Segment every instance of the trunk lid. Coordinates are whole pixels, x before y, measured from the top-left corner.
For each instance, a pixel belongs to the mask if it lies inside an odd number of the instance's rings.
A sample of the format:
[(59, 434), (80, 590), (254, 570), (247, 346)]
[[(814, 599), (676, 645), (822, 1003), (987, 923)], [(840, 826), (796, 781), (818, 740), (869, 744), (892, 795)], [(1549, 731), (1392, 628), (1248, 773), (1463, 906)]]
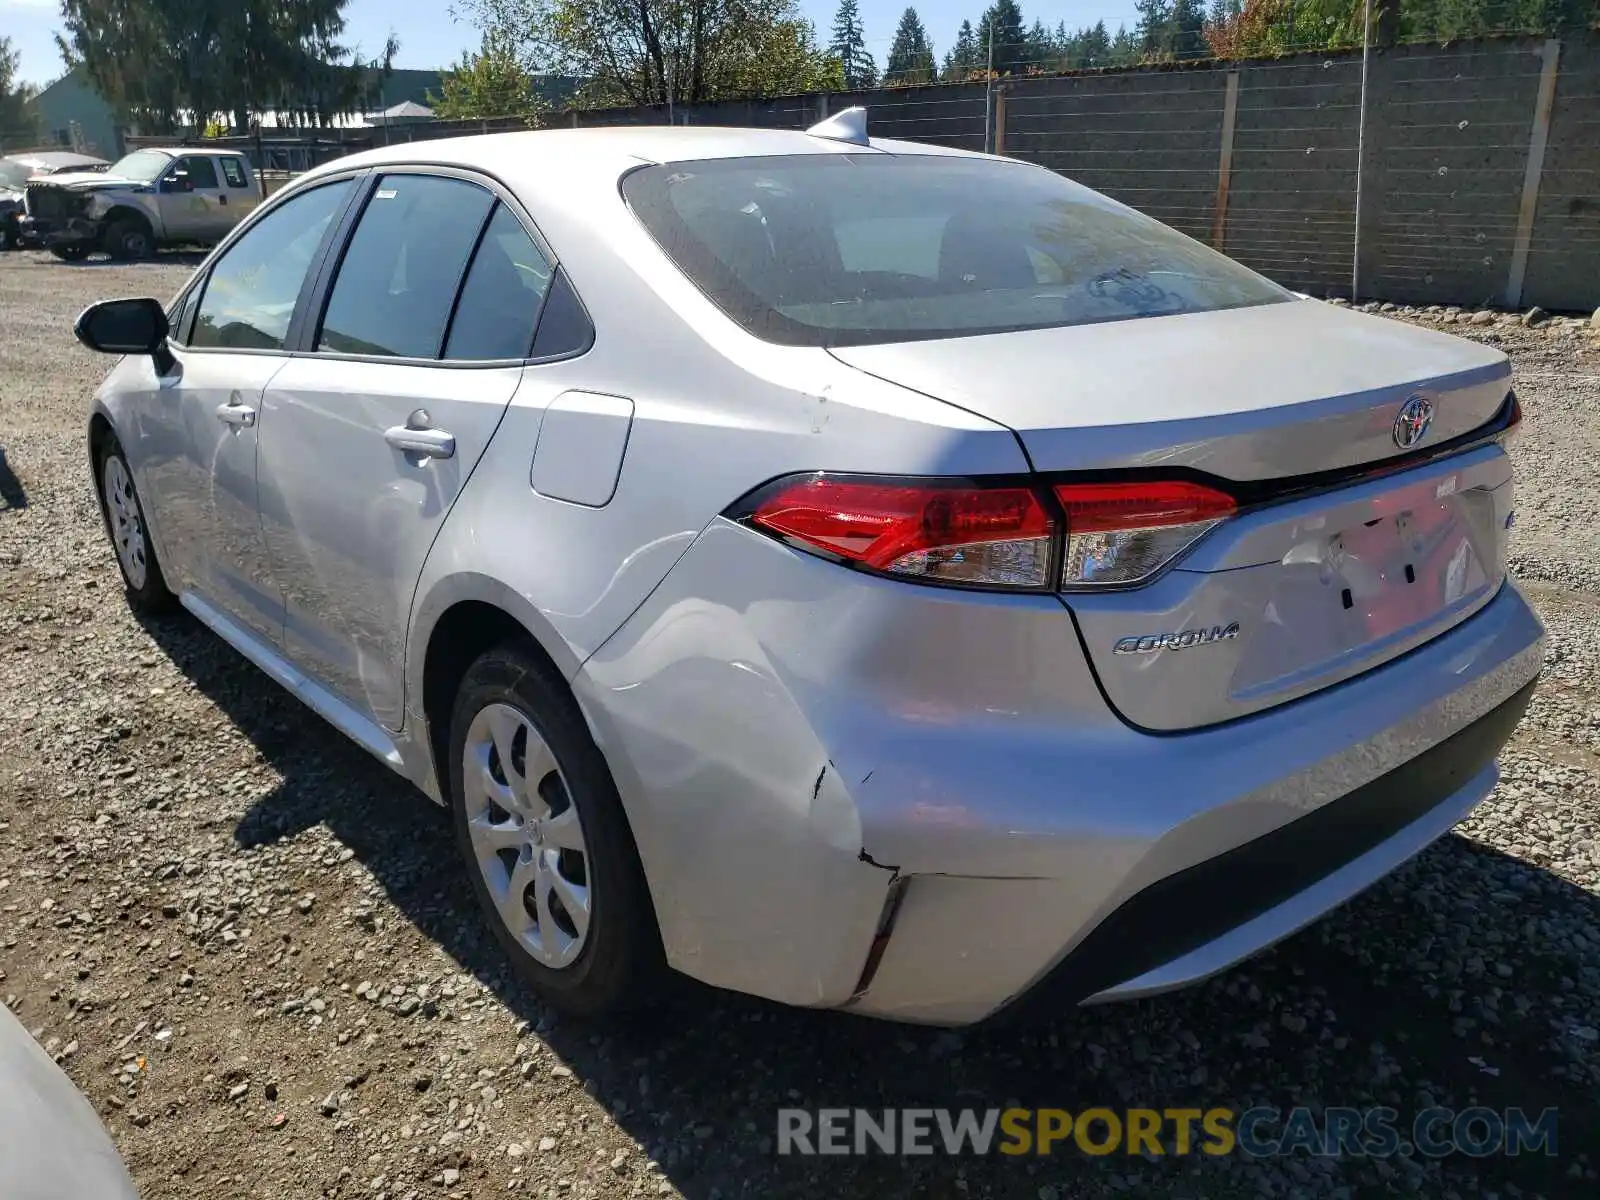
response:
[[(1419, 394), (1432, 404), (1432, 421), (1415, 449), (1427, 449), (1491, 422), (1509, 391), (1509, 363), (1494, 349), (1309, 300), (1237, 310), (943, 341), (836, 349), (836, 357), (861, 369), (980, 413), (1014, 428), (1039, 472), (1185, 468), (1246, 486), (1363, 466), (1402, 455), (1395, 433), (1400, 407)], [(1121, 591), (1071, 592), (1062, 595), (1109, 702), (1134, 725), (1163, 732), (1189, 729), (1248, 715), (1349, 679), (1435, 638), (1487, 604), (1504, 579), (1511, 468), (1503, 446), (1494, 444), (1296, 499), (1250, 506), (1217, 527), (1154, 583)], [(1247, 500), (1259, 487), (1236, 488)]]
[[(1511, 504), (1510, 461), (1501, 446), (1493, 445), (1379, 480), (1250, 512), (1223, 523), (1174, 568), (1148, 586), (1117, 592), (1064, 595), (1108, 700), (1130, 723), (1171, 732), (1245, 716), (1337, 684), (1420, 646), (1472, 615), (1492, 599), (1505, 575), (1505, 531)], [(1184, 647), (1151, 649), (1157, 638), (1201, 631)]]
[(1399, 454), (1391, 436), (1396, 411), (1413, 390), (1425, 389), (1435, 408), (1427, 445), (1453, 437), (1488, 422), (1504, 399), (1511, 371), (1504, 353), (1475, 343), (1309, 299), (1255, 307), (945, 340), (836, 348), (833, 355), (859, 369), (988, 417), (1017, 431), (1037, 471), (1188, 466), (1234, 481), (1279, 478), (1372, 462)]

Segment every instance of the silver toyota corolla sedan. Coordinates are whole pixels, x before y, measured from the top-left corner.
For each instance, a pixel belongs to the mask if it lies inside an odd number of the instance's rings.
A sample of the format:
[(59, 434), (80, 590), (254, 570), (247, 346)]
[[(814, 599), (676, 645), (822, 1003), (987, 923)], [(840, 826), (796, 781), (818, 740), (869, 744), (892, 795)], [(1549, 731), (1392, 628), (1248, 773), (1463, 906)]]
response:
[(1504, 354), (1482, 346), (1300, 297), (1153, 220), (1032, 164), (867, 137), (857, 110), (806, 132), (664, 127), (545, 131), (399, 145), (337, 161), (298, 179), (219, 247), (174, 301), (107, 301), (79, 318), (81, 340), (124, 357), (94, 397), (87, 444), (106, 522), (134, 606), (181, 605), (321, 715), (453, 813), (460, 847), (495, 932), (538, 992), (570, 1012), (595, 1013), (659, 995), (665, 969), (788, 1003), (947, 1025), (974, 1022), (1029, 992), (1063, 1003), (1141, 996), (1202, 979), (1291, 933), (1376, 880), (1456, 824), (1496, 783), (1495, 756), (1525, 708), (1541, 662), (1542, 626), (1505, 574), (1513, 489), (1506, 443), (1521, 419)]

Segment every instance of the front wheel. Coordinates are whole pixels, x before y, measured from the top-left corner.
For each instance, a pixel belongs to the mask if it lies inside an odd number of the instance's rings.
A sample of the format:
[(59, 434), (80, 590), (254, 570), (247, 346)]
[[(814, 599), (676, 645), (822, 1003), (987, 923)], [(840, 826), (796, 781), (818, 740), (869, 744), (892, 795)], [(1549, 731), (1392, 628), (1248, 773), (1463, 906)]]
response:
[(113, 222), (104, 232), (104, 249), (114, 260), (141, 261), (150, 257), (154, 252), (154, 239), (149, 227), (139, 220), (125, 218)]
[(154, 547), (149, 538), (141, 502), (120, 444), (113, 438), (101, 449), (98, 473), (99, 493), (107, 528), (115, 550), (130, 605), (140, 611), (155, 613), (171, 609), (177, 601), (166, 584)]
[(0, 252), (10, 252), (20, 248), (20, 229), (15, 217), (0, 219)]
[(563, 680), (525, 647), (512, 642), (483, 654), (468, 670), (458, 692), (451, 729), (450, 758), (451, 799), (458, 844), (468, 864), (476, 894), (496, 936), (525, 981), (553, 1007), (578, 1016), (594, 1016), (636, 1006), (657, 998), (665, 965), (658, 930), (639, 858), (611, 774)]

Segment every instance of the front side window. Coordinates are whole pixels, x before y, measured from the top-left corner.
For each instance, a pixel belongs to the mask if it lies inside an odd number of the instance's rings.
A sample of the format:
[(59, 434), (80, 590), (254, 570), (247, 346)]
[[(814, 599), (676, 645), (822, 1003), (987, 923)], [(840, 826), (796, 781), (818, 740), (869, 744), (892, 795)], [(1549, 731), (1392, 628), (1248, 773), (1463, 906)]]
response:
[(1024, 164), (936, 155), (814, 154), (689, 162), (641, 167), (625, 177), (622, 190), (634, 212), (678, 268), (729, 316), (758, 337), (784, 344), (828, 346), (953, 337), (1241, 307), (1292, 299), (1292, 294), (1196, 241), (1054, 173)]
[(230, 188), (241, 189), (249, 185), (243, 168), (239, 160), (232, 158), (224, 158), (220, 160), (224, 176)]
[(169, 326), (169, 341), (179, 344), (186, 344), (184, 328), (188, 312), (192, 309), (199, 288), (189, 288), (173, 301), (167, 311)]
[(216, 189), (219, 185), (216, 169), (210, 157), (197, 157), (191, 156), (179, 160), (175, 168), (175, 177), (187, 177), (193, 189)]
[(268, 211), (229, 247), (213, 267), (204, 288), (190, 345), (197, 347), (279, 349), (283, 344), (305, 276), (329, 227), (345, 203), (355, 182), (347, 179), (316, 187), (297, 195)]
[(530, 352), (536, 324), (553, 269), (513, 214), (503, 203), (496, 208), (472, 261), (451, 321), (444, 356), (452, 360), (497, 360), (526, 358)]
[(339, 266), (317, 341), (317, 349), (339, 353), (438, 359), (457, 290), (494, 199), (486, 189), (462, 179), (399, 173), (379, 178)]

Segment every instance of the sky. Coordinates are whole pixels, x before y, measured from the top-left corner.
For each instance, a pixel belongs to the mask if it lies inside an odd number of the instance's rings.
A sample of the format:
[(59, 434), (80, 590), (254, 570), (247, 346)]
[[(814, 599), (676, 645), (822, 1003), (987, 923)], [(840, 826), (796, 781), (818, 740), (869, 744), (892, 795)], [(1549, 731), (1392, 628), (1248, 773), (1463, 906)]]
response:
[[(472, 26), (451, 20), (447, 4), (436, 0), (351, 0), (346, 10), (348, 44), (366, 54), (377, 53), (391, 29), (401, 44), (396, 66), (437, 70), (454, 64), (465, 49), (476, 47), (480, 36)], [(0, 0), (0, 36), (8, 36), (21, 57), (20, 78), (41, 85), (56, 79), (64, 70), (52, 36), (59, 25), (59, 0)], [(1133, 24), (1134, 0), (1019, 0), (1027, 24), (1038, 18), (1051, 28), (1064, 20), (1070, 29), (1104, 19), (1113, 34), (1120, 23)], [(974, 19), (988, 6), (988, 0), (912, 0), (941, 58), (953, 42), (961, 20)], [(906, 0), (859, 0), (869, 48), (881, 70)], [(838, 0), (799, 0), (800, 6), (816, 27), (820, 41), (826, 42)]]

